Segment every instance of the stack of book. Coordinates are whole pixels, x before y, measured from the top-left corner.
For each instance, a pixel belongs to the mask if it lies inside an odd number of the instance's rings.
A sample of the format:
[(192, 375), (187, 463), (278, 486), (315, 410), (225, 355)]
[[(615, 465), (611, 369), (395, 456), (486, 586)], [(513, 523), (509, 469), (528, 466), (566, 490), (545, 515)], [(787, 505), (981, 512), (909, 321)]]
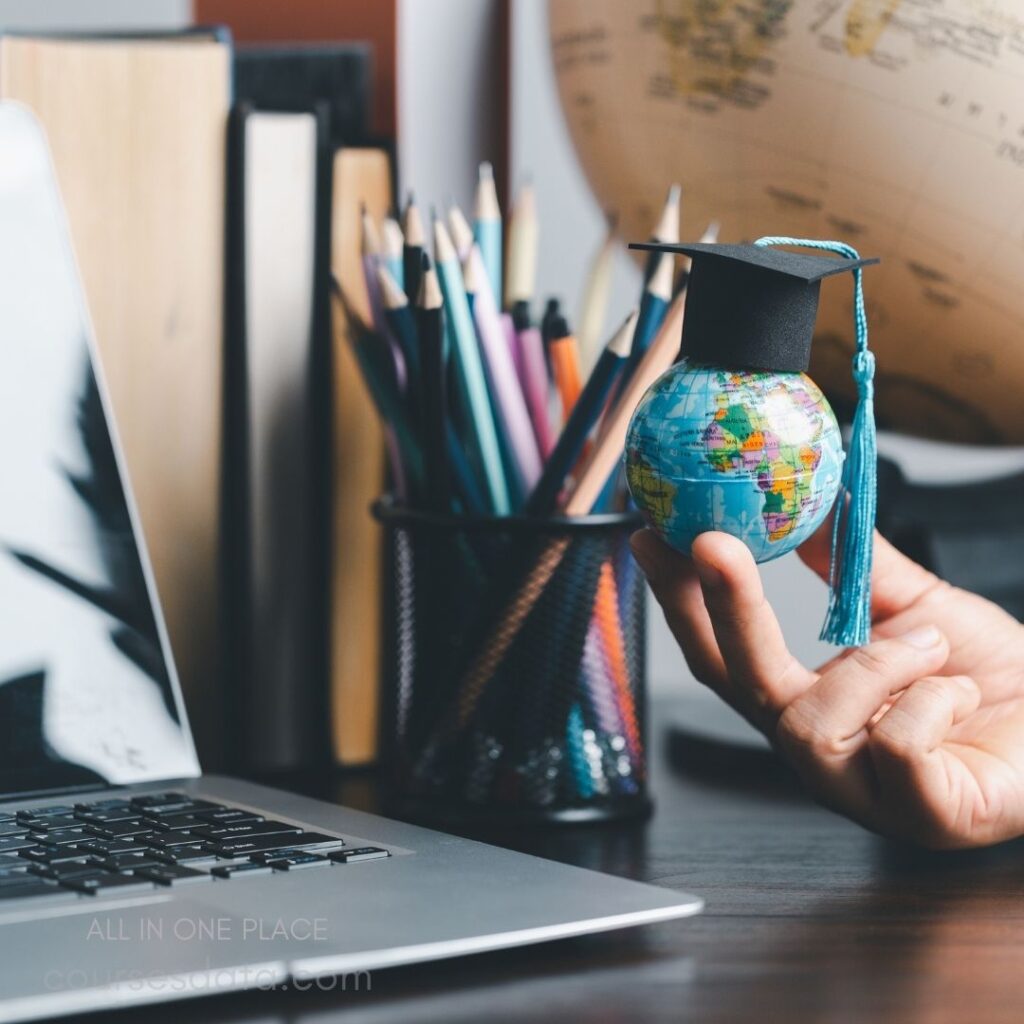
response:
[(379, 532), (365, 509), (383, 487), (383, 439), (349, 351), (332, 356), (328, 283), (333, 272), (365, 307), (359, 246), (360, 207), (383, 217), (393, 203), (393, 146), (367, 134), (373, 56), (364, 44), (235, 47), (225, 30), (198, 29), (175, 34), (0, 37), (0, 96), (29, 105), (46, 129), (68, 213), (118, 428), (198, 746), (207, 766), (269, 771), (328, 762), (361, 763), (374, 758), (382, 551)]

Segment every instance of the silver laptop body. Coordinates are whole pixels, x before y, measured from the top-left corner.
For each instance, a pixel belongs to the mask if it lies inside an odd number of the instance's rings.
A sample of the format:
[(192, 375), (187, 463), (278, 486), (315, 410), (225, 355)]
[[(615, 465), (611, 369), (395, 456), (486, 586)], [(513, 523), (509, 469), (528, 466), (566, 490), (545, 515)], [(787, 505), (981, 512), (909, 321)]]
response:
[[(94, 355), (91, 331), (43, 132), (24, 107), (0, 103), (0, 1022), (285, 984), (369, 984), (376, 969), (692, 915), (702, 908), (696, 897), (585, 871), (223, 777), (200, 774), (150, 572)], [(176, 814), (208, 822), (220, 853), (124, 869), (148, 856), (131, 831), (137, 822), (182, 820)], [(280, 853), (288, 869), (259, 866), (219, 877), (215, 871), (255, 861), (230, 826), (253, 821), (273, 824), (278, 831), (251, 841)], [(72, 850), (122, 863), (117, 886), (99, 885)], [(92, 822), (83, 840), (79, 821)]]

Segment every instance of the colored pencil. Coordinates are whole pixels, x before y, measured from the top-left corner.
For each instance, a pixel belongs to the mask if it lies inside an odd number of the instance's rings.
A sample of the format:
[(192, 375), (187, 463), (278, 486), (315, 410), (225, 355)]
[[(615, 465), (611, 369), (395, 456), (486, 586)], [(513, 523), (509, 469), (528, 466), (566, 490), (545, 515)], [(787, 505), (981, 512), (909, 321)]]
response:
[(548, 346), (548, 354), (556, 387), (561, 401), (562, 419), (563, 427), (569, 418), (582, 390), (582, 379), (579, 362), (579, 351), (577, 339), (572, 335), (564, 318), (559, 315), (552, 326), (552, 338)]
[(401, 349), (407, 372), (407, 381), (406, 390), (412, 397), (413, 407), (417, 401), (417, 393), (420, 389), (420, 360), (418, 348), (416, 325), (406, 294), (385, 265), (381, 263), (377, 268), (377, 272), (385, 318), (392, 334)]
[(641, 302), (633, 349), (623, 379), (623, 383), (631, 376), (656, 335), (667, 312), (672, 299), (674, 259), (670, 253), (660, 253), (656, 268), (645, 289)]
[(520, 189), (513, 206), (507, 244), (508, 248), (506, 268), (505, 293), (505, 307), (511, 309), (518, 303), (525, 302), (528, 306), (534, 295), (537, 263), (538, 229), (535, 194), (531, 183), (526, 182)]
[(537, 442), (542, 458), (547, 459), (554, 447), (555, 435), (552, 428), (548, 402), (548, 373), (543, 342), (538, 328), (527, 326), (517, 328), (517, 336), (522, 362), (522, 381), (524, 394)]
[[(680, 239), (680, 211), (681, 189), (678, 184), (672, 184), (668, 190), (667, 196), (658, 221), (650, 237), (650, 241), (669, 243), (678, 243)], [(657, 268), (659, 253), (653, 251), (648, 254), (643, 277), (645, 287)]]
[(560, 320), (565, 321), (558, 297), (551, 297), (547, 301), (540, 323), (540, 327), (542, 338), (546, 347), (555, 335), (555, 325)]
[(403, 254), (403, 283), (408, 297), (413, 301), (418, 298), (422, 259), (426, 243), (425, 232), (421, 216), (415, 201), (414, 194), (409, 192), (403, 216), (403, 233), (404, 237)]
[(485, 161), (480, 164), (478, 172), (478, 182), (475, 195), (473, 232), (475, 241), (479, 246), (496, 305), (501, 302), (502, 295), (502, 225), (501, 212), (491, 164)]
[(397, 220), (392, 217), (386, 217), (382, 222), (380, 231), (381, 239), (382, 259), (389, 272), (400, 288), (404, 288), (404, 236)]
[(556, 508), (558, 497), (570, 472), (583, 452), (588, 437), (595, 425), (615, 384), (627, 363), (634, 343), (634, 335), (637, 325), (637, 314), (634, 310), (606, 346), (579, 397), (553, 451), (545, 464), (540, 481), (531, 493), (524, 510), (526, 514), (534, 516), (550, 515)]
[(474, 242), (474, 235), (469, 223), (461, 209), (456, 203), (452, 202), (448, 204), (447, 215), (449, 232), (460, 262), (465, 261)]
[(467, 292), (474, 295), (472, 310), (495, 409), (517, 473), (520, 494), (527, 495), (535, 486), (542, 472), (540, 454), (529, 414), (502, 328), (500, 318), (479, 247), (473, 243), (464, 265), (464, 282)]
[(443, 320), (443, 300), (436, 272), (429, 264), (429, 257), (424, 256), (427, 268), (422, 271), (415, 315), (415, 321), (422, 373), (422, 381), (420, 406), (426, 481), (427, 505), (433, 511), (442, 513), (452, 510), (448, 479), (449, 470), (446, 452), (448, 445), (447, 388), (447, 350)]
[(457, 377), (468, 429), (483, 471), (491, 510), (495, 515), (508, 515), (511, 510), (508, 488), (504, 473), (499, 442), (486, 381), (463, 283), (461, 270), (452, 241), (442, 221), (434, 218), (435, 260), (446, 313), (445, 321), (457, 371)]
[(386, 341), (394, 367), (395, 378), (400, 392), (404, 394), (408, 385), (408, 375), (404, 357), (386, 319), (379, 278), (377, 271), (381, 263), (381, 245), (380, 238), (376, 225), (364, 204), (361, 209), (361, 255), (365, 281), (373, 325)]
[(614, 216), (609, 216), (606, 234), (589, 268), (583, 290), (577, 329), (582, 365), (586, 372), (593, 366), (600, 354), (610, 295), (615, 258), (619, 246), (615, 236), (616, 220)]

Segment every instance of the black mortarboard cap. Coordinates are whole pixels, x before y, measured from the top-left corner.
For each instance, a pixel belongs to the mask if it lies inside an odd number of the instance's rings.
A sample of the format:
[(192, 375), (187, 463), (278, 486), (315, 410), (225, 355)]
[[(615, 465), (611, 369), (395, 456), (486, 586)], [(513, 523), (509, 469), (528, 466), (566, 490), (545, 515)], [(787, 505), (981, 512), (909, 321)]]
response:
[(765, 246), (720, 244), (674, 244), (647, 242), (631, 244), (630, 248), (661, 251), (688, 256), (692, 259), (682, 338), (682, 355), (698, 361), (735, 369), (760, 369), (781, 372), (801, 372), (807, 370), (818, 305), (821, 279), (880, 262), (874, 258), (853, 260), (840, 257), (800, 254)]

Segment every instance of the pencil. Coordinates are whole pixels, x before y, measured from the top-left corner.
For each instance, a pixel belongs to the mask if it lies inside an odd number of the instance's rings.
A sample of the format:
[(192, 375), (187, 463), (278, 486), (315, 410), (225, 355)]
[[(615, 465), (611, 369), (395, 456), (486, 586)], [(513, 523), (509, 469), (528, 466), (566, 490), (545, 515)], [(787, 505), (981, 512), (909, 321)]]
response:
[(464, 279), (467, 292), (474, 294), (473, 315), (496, 412), (517, 474), (520, 494), (525, 496), (534, 488), (541, 475), (541, 457), (524, 396), (518, 384), (518, 376), (504, 334), (499, 314), (479, 248), (474, 242), (464, 265)]
[[(551, 424), (548, 406), (548, 373), (544, 347), (539, 329), (530, 326), (528, 320), (513, 315), (522, 365), (522, 386), (538, 446), (543, 460), (549, 456), (554, 447), (555, 437)], [(523, 313), (521, 305), (518, 312)]]
[[(650, 241), (669, 243), (678, 243), (680, 239), (680, 210), (681, 188), (678, 184), (672, 184), (669, 189), (659, 220), (650, 237)], [(645, 287), (657, 268), (657, 258), (660, 254), (652, 251), (648, 256), (643, 277), (643, 282)]]
[(583, 368), (586, 372), (593, 365), (600, 354), (611, 288), (615, 257), (618, 246), (615, 236), (616, 220), (614, 216), (609, 216), (606, 234), (589, 268), (584, 286), (577, 331)]
[(465, 261), (474, 242), (473, 231), (460, 207), (454, 202), (450, 202), (448, 208), (448, 226), (451, 238), (460, 261)]
[(480, 459), (492, 512), (497, 515), (507, 515), (510, 511), (510, 502), (497, 433), (486, 381), (463, 283), (462, 274), (450, 236), (442, 221), (434, 218), (435, 261), (444, 303), (449, 343), (454, 356), (460, 393), (472, 442)]
[(422, 258), (426, 242), (425, 234), (421, 216), (415, 202), (414, 194), (409, 191), (403, 218), (403, 232), (404, 236), (403, 255), (403, 283), (408, 297), (414, 302), (418, 297)]
[(502, 225), (501, 212), (491, 164), (485, 161), (480, 164), (474, 206), (474, 238), (479, 247), (496, 305), (500, 302), (502, 295)]
[(579, 362), (579, 351), (577, 339), (572, 335), (564, 317), (558, 315), (552, 325), (552, 338), (548, 346), (548, 352), (555, 384), (561, 400), (563, 425), (568, 421), (582, 390), (582, 380)]
[(417, 393), (420, 387), (420, 359), (418, 349), (416, 326), (407, 296), (385, 265), (381, 263), (377, 268), (377, 272), (385, 318), (392, 335), (396, 340), (402, 353), (407, 373), (406, 391), (411, 395), (414, 408), (417, 400)]
[(388, 324), (384, 311), (384, 303), (377, 271), (381, 263), (381, 245), (380, 238), (376, 225), (363, 203), (361, 209), (361, 258), (373, 325), (386, 341), (394, 367), (395, 378), (400, 392), (404, 394), (408, 384), (407, 369), (402, 351)]
[(570, 472), (582, 453), (589, 435), (597, 421), (614, 386), (626, 364), (634, 343), (634, 333), (637, 327), (637, 312), (633, 311), (603, 350), (545, 466), (540, 481), (531, 493), (524, 509), (525, 514), (535, 516), (549, 515), (555, 510), (558, 497)]
[(381, 241), (382, 259), (389, 272), (400, 288), (404, 288), (404, 237), (398, 221), (392, 217), (385, 217), (381, 225)]
[(534, 295), (537, 261), (538, 229), (536, 209), (536, 199), (532, 184), (526, 181), (520, 189), (513, 207), (509, 229), (505, 289), (505, 307), (511, 309), (519, 302), (530, 303)]
[(332, 319), (335, 338), (343, 334), (354, 354), (370, 396), (377, 408), (382, 421), (396, 437), (402, 456), (401, 462), (409, 471), (409, 475), (417, 486), (422, 485), (424, 477), (423, 458), (414, 428), (402, 403), (394, 382), (390, 377), (390, 366), (387, 352), (381, 349), (380, 341), (349, 307), (338, 283), (335, 278), (332, 282)]
[(540, 327), (542, 339), (546, 348), (555, 335), (554, 330), (554, 326), (559, 318), (563, 318), (560, 303), (558, 297), (552, 297), (547, 300), (544, 312), (541, 319)]
[(645, 289), (641, 302), (635, 338), (631, 355), (622, 380), (623, 384), (632, 375), (656, 335), (667, 312), (673, 293), (673, 255), (664, 252), (659, 254), (656, 268)]
[(445, 453), (448, 445), (447, 392), (447, 351), (445, 342), (442, 307), (443, 301), (436, 271), (429, 264), (429, 257), (423, 256), (426, 267), (422, 272), (420, 287), (415, 314), (415, 324), (422, 368), (420, 408), (428, 506), (432, 511), (442, 513), (451, 511), (451, 500), (448, 481), (449, 469)]

